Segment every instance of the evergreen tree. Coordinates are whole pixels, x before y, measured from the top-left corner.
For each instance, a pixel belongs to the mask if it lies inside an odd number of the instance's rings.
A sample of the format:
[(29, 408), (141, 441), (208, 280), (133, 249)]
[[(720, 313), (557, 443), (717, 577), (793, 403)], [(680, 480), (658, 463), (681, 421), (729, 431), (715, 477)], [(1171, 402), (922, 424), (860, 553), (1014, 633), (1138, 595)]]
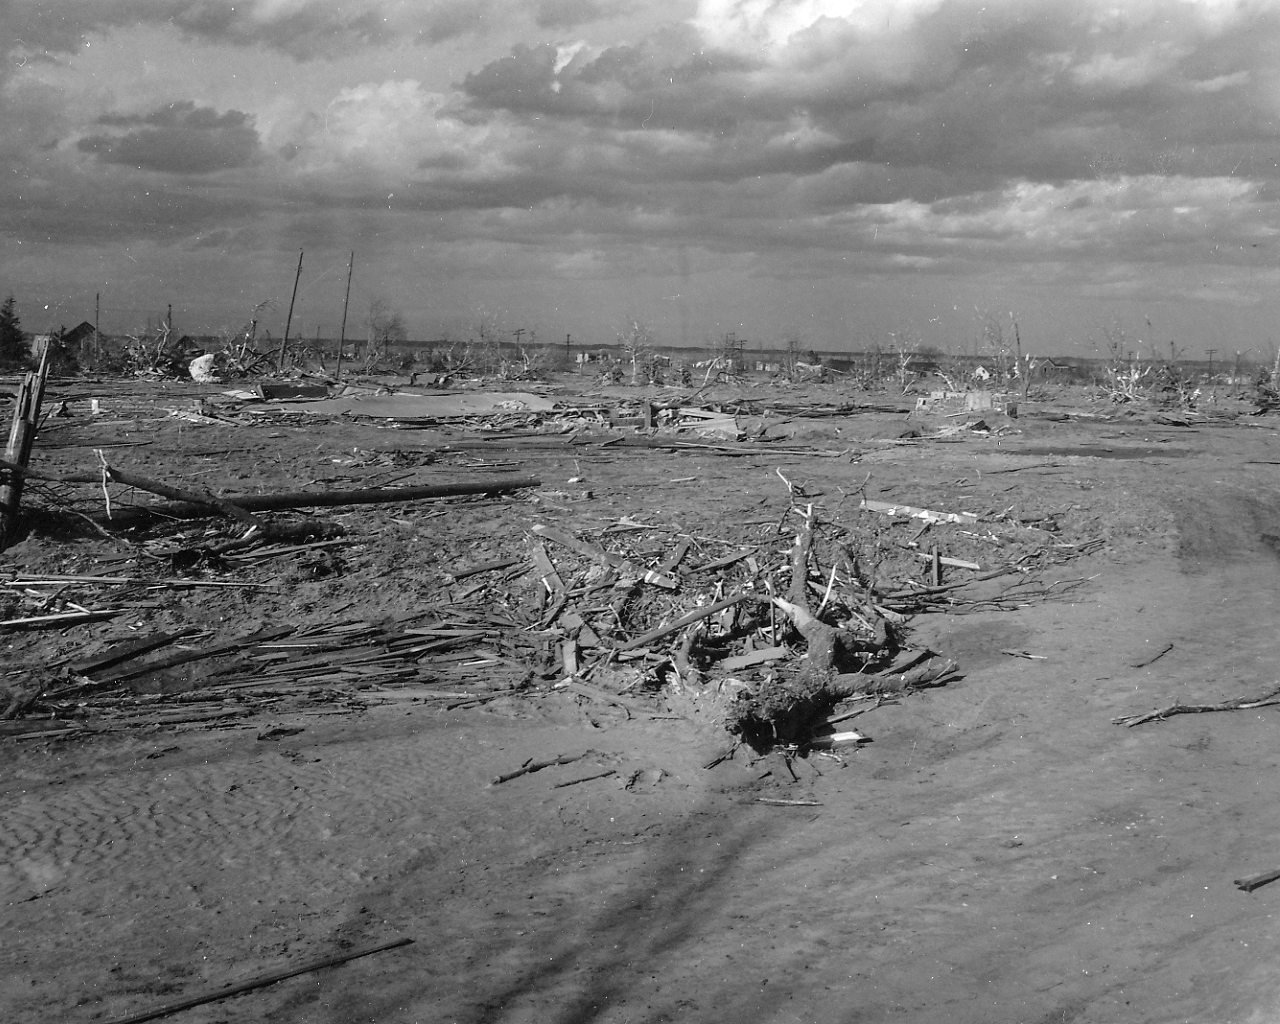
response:
[(0, 367), (11, 368), (22, 365), (26, 361), (27, 353), (26, 343), (16, 311), (16, 300), (11, 294), (0, 307)]

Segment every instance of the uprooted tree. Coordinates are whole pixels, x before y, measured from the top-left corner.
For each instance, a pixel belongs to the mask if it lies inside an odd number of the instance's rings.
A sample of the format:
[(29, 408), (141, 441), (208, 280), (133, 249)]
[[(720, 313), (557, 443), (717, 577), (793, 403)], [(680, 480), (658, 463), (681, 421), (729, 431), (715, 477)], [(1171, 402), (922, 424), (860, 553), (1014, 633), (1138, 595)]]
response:
[(939, 685), (956, 674), (956, 664), (943, 658), (906, 672), (868, 672), (869, 668), (892, 656), (896, 648), (892, 629), (878, 611), (870, 595), (862, 608), (852, 609), (845, 625), (833, 625), (811, 607), (808, 595), (814, 520), (810, 511), (791, 548), (791, 580), (786, 598), (771, 594), (761, 600), (784, 614), (807, 648), (798, 673), (772, 676), (757, 686), (736, 691), (724, 708), (724, 723), (729, 731), (761, 750), (776, 744), (802, 744), (809, 736), (812, 726), (840, 701), (859, 694), (908, 690), (919, 686)]

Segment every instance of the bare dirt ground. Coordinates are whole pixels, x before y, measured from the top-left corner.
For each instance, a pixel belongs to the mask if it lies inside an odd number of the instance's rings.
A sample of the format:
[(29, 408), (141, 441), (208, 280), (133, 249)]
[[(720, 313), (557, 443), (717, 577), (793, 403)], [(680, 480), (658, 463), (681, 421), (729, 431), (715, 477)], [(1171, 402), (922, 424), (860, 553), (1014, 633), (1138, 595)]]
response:
[[(55, 472), (94, 468), (94, 450), (144, 476), (229, 493), (434, 482), (499, 472), (538, 475), (540, 491), (321, 511), (313, 518), (345, 527), (345, 543), (235, 562), (190, 558), (193, 546), (232, 535), (219, 519), (89, 526), (102, 511), (102, 489), (32, 484), (30, 534), (0, 557), (5, 581), (54, 573), (231, 583), (234, 587), (65, 585), (51, 604), (49, 588), (9, 586), (9, 618), (77, 605), (127, 609), (108, 621), (6, 635), (1, 680), (15, 693), (68, 684), (67, 666), (130, 637), (199, 626), (201, 646), (285, 625), (312, 637), (371, 624), (513, 626), (465, 655), (425, 653), (404, 675), (360, 685), (315, 664), (268, 692), (243, 686), (238, 706), (171, 702), (205, 685), (223, 662), (196, 662), (136, 679), (128, 698), (79, 697), (61, 711), (2, 722), (0, 796), (0, 1006), (8, 1021), (105, 1022), (346, 949), (409, 937), (404, 946), (174, 1015), (189, 1022), (968, 1022), (1267, 1022), (1280, 1019), (1280, 884), (1243, 893), (1232, 880), (1280, 866), (1279, 707), (1179, 716), (1126, 729), (1112, 719), (1175, 704), (1213, 703), (1275, 690), (1280, 424), (1274, 417), (1198, 417), (1182, 428), (1068, 395), (1028, 406), (996, 432), (937, 437), (898, 401), (822, 388), (782, 394), (790, 402), (863, 403), (845, 414), (744, 416), (758, 440), (748, 452), (625, 446), (629, 431), (510, 436), (445, 425), (409, 431), (291, 412), (249, 420), (228, 405), (202, 420), (177, 418), (215, 385), (58, 383), (32, 465)], [(656, 564), (685, 536), (705, 563), (748, 543), (762, 562), (783, 564), (795, 529), (783, 476), (855, 545), (879, 536), (907, 574), (915, 553), (898, 545), (920, 525), (858, 510), (859, 497), (1058, 527), (939, 532), (950, 555), (991, 566), (1036, 552), (1034, 597), (986, 604), (976, 599), (912, 615), (904, 635), (958, 662), (962, 679), (873, 705), (850, 723), (871, 739), (837, 758), (738, 752), (707, 769), (725, 737), (656, 687), (634, 687), (629, 708), (555, 688), (554, 648), (532, 627), (544, 613), (526, 555), (530, 528), (557, 525)], [(714, 578), (688, 572), (655, 619), (732, 589), (751, 574), (740, 563)], [(493, 778), (564, 753), (584, 757), (491, 786)], [(512, 568), (454, 581), (458, 567), (508, 558)], [(605, 534), (624, 517), (654, 530)], [(742, 393), (757, 404), (778, 394), (756, 387)], [(605, 405), (635, 390), (591, 393)]]

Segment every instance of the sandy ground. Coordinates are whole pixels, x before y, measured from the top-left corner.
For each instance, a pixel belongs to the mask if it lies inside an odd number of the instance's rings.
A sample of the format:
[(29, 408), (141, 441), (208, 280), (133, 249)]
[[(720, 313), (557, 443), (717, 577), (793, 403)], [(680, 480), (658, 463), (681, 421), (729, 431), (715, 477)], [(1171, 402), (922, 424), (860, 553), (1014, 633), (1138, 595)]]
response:
[[(78, 739), (0, 738), (0, 898), (7, 941), (0, 947), (0, 1008), (15, 1022), (109, 1021), (300, 962), (406, 936), (412, 944), (175, 1015), (188, 1022), (881, 1022), (1268, 1022), (1280, 1019), (1280, 883), (1245, 894), (1232, 880), (1279, 866), (1278, 707), (1186, 716), (1125, 729), (1112, 719), (1176, 703), (1216, 702), (1275, 689), (1276, 541), (1280, 533), (1280, 431), (1273, 419), (1211, 420), (1186, 429), (1135, 418), (1055, 422), (1023, 413), (1003, 434), (901, 444), (905, 412), (772, 420), (770, 433), (844, 457), (576, 450), (502, 453), (487, 460), (593, 496), (558, 508), (517, 498), (361, 510), (343, 521), (380, 538), (374, 551), (319, 579), (274, 567), (278, 589), (252, 595), (169, 592), (141, 615), (150, 627), (224, 620), (244, 628), (288, 618), (411, 610), (450, 563), (492, 557), (538, 522), (608, 523), (623, 515), (709, 533), (786, 508), (777, 472), (802, 483), (836, 519), (870, 472), (867, 495), (934, 508), (1012, 506), (1059, 515), (1063, 538), (1105, 538), (1106, 547), (1048, 570), (1085, 584), (1017, 610), (919, 615), (911, 638), (959, 661), (963, 679), (870, 710), (855, 722), (872, 739), (844, 759), (797, 758), (737, 756), (707, 770), (721, 737), (683, 718), (633, 715), (550, 691), (447, 712), (437, 705), (294, 707), (270, 720), (301, 731), (264, 739), (261, 716), (221, 726), (142, 727)], [(88, 468), (95, 444), (134, 444), (108, 454), (139, 472), (239, 491), (416, 473), (411, 482), (454, 477), (478, 456), (447, 447), (462, 432), (381, 430), (362, 424), (179, 425), (149, 421), (148, 396), (112, 423), (77, 415), (41, 436), (39, 466)], [(97, 571), (129, 552), (96, 535), (71, 536), (39, 529), (3, 557), (4, 570)], [(110, 623), (6, 638), (10, 665), (35, 667), (107, 644), (123, 627)], [(562, 753), (585, 757), (493, 786), (493, 777)], [(61, 389), (73, 399), (95, 391), (81, 383)]]

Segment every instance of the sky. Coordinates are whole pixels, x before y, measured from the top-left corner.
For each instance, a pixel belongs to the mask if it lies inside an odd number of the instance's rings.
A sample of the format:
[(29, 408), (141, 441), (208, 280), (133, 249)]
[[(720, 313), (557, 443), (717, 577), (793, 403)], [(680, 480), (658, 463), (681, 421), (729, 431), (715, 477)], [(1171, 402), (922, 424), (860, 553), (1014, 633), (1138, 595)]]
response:
[(555, 345), (609, 343), (632, 317), (664, 345), (704, 345), (733, 331), (752, 350), (795, 340), (824, 351), (919, 342), (953, 352), (974, 352), (989, 321), (1016, 326), (1029, 353), (1095, 355), (1109, 336), (1142, 353), (1268, 357), (1280, 336), (1280, 3), (907, 0), (142, 0), (0, 0), (0, 291), (14, 295), (24, 328), (38, 332), (100, 316), (104, 332), (142, 331), (172, 312), (179, 333), (234, 332), (260, 308), (262, 329), (283, 334), (300, 253), (303, 258), (291, 335), (338, 337), (350, 252), (355, 251), (347, 336), (362, 336), (372, 304), (399, 312), (411, 338), (467, 340), (482, 326)]

